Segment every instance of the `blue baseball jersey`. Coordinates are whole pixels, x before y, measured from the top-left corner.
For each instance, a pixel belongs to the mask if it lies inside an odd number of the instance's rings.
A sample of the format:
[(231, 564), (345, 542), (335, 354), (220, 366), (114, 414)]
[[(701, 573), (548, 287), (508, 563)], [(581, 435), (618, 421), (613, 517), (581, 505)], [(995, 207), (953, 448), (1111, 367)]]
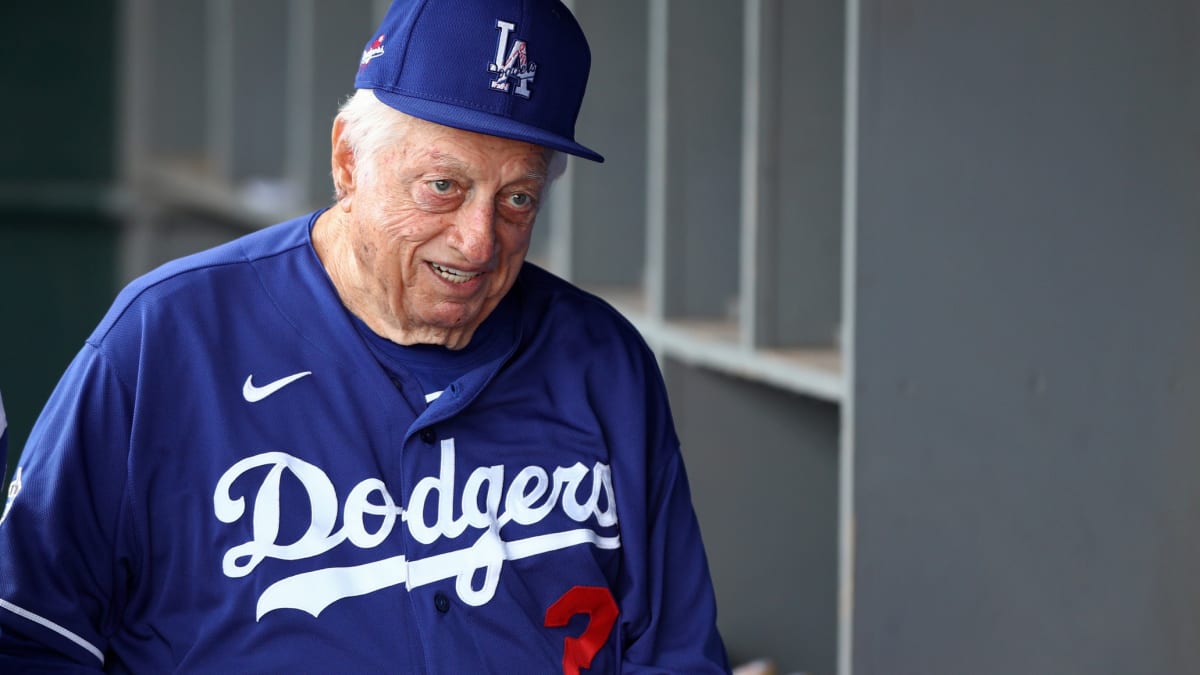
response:
[(716, 628), (713, 589), (658, 365), (634, 329), (604, 302), (527, 263), (506, 300), (515, 316), (509, 344), (435, 393), (380, 366), (340, 301), (310, 243), (314, 213), (162, 267), (126, 287), (69, 367), (38, 420), (19, 462), (21, 486), (0, 526), (0, 673), (60, 663), (115, 672), (402, 672), (415, 673), (728, 672), (727, 658)]

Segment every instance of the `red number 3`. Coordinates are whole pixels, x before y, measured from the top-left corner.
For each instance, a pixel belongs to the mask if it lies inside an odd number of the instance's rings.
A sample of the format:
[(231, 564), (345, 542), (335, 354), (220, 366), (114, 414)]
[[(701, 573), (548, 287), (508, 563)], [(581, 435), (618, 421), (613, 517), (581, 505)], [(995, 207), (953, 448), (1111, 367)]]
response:
[(587, 627), (579, 637), (565, 637), (564, 642), (563, 669), (564, 675), (579, 675), (581, 668), (589, 668), (595, 655), (606, 642), (619, 614), (619, 608), (610, 590), (604, 587), (576, 586), (564, 593), (547, 611), (544, 625), (548, 627), (564, 627), (575, 614), (587, 614), (590, 618)]

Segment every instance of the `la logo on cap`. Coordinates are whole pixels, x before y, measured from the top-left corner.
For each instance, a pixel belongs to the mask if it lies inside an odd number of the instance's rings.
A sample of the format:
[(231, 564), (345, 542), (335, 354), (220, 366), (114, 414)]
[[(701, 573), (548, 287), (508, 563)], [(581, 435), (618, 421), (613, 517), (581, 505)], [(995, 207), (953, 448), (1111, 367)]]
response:
[(504, 92), (510, 92), (511, 80), (516, 80), (517, 86), (511, 89), (511, 93), (528, 99), (531, 93), (529, 86), (535, 75), (537, 64), (528, 60), (527, 47), (525, 40), (515, 40), (505, 58), (505, 53), (510, 34), (516, 27), (514, 23), (497, 19), (496, 26), (500, 32), (495, 59), (488, 67), (489, 72), (499, 74), (490, 84), (491, 89)]

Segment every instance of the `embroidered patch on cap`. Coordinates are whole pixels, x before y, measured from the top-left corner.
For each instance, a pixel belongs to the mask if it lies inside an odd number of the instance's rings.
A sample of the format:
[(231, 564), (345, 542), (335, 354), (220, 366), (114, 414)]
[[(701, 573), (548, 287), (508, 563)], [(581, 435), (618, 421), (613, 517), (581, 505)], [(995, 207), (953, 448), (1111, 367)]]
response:
[[(531, 93), (529, 86), (535, 76), (537, 64), (528, 60), (527, 43), (523, 40), (515, 40), (505, 56), (509, 41), (509, 37), (516, 27), (514, 23), (501, 20), (496, 20), (496, 27), (500, 31), (495, 60), (487, 66), (490, 73), (498, 73), (497, 78), (490, 83), (491, 89), (504, 92), (509, 92), (528, 99)], [(516, 88), (511, 88), (511, 80), (516, 80)]]
[(383, 42), (386, 36), (382, 34), (367, 48), (363, 51), (360, 63), (360, 70), (365, 67), (375, 58), (381, 56), (385, 53)]

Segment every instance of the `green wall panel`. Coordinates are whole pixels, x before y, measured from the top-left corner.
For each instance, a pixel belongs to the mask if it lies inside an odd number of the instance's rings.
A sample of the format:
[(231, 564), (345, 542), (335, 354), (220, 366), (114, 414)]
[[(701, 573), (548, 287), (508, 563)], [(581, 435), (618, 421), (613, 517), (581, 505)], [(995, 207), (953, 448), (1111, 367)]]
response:
[(109, 219), (92, 214), (9, 213), (0, 213), (0, 385), (9, 422), (9, 464), (14, 462), (41, 408), (65, 368), (104, 313), (114, 296), (117, 229)]
[(62, 372), (113, 298), (118, 230), (116, 216), (102, 211), (116, 176), (117, 79), (117, 14), (115, 0), (61, 3), (0, 3), (0, 76), (0, 91), (4, 91), (6, 104), (0, 108), (0, 127), (6, 131), (0, 155), (0, 386), (9, 422), (9, 464), (14, 463), (40, 410)]

